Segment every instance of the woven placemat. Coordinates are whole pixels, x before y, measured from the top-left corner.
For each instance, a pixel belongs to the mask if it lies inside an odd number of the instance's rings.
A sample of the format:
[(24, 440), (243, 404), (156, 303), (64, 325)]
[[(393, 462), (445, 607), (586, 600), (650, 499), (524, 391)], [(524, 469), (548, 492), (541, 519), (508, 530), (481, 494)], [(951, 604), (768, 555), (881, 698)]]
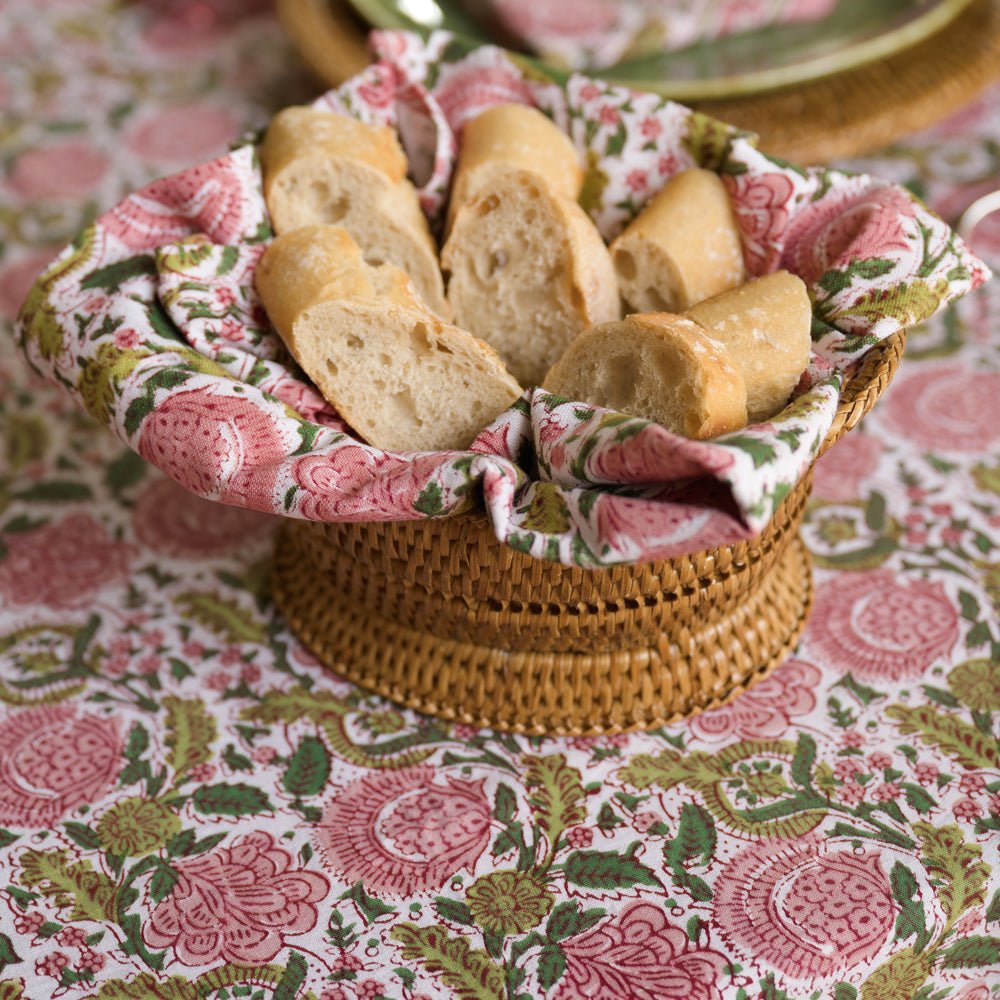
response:
[[(815, 163), (862, 154), (936, 122), (969, 101), (1000, 76), (1000, 0), (977, 0), (936, 35), (888, 58), (846, 72), (790, 88), (721, 100), (689, 102), (714, 117), (759, 133), (763, 150), (800, 163)], [(335, 86), (367, 65), (366, 26), (343, 0), (276, 0), (283, 24), (308, 67), (327, 85)]]

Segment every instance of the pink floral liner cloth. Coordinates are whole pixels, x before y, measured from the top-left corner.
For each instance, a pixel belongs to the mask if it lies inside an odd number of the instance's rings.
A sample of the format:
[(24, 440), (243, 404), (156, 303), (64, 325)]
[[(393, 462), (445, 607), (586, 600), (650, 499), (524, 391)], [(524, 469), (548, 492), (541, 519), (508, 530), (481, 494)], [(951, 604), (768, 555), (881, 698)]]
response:
[(480, 433), (467, 452), (386, 453), (359, 441), (290, 361), (256, 298), (252, 275), (271, 232), (253, 145), (149, 185), (100, 217), (41, 276), (18, 319), (18, 337), (30, 361), (134, 449), (182, 485), (205, 498), (272, 513), (320, 521), (404, 520), (446, 516), (471, 509), (482, 499), (499, 541), (537, 557), (588, 567), (640, 562), (708, 549), (757, 534), (811, 463), (834, 418), (844, 375), (869, 346), (923, 319), (984, 282), (990, 272), (946, 225), (904, 189), (874, 178), (821, 168), (798, 169), (759, 152), (751, 136), (665, 99), (573, 74), (564, 86), (538, 76), (497, 47), (464, 52), (442, 31), (425, 40), (399, 31), (373, 35), (376, 62), (316, 105), (399, 128), (431, 224), (440, 220), (463, 123), (493, 103), (519, 101), (536, 105), (570, 135), (588, 168), (581, 201), (606, 239), (613, 238), (672, 174), (697, 164), (720, 172), (734, 202), (750, 273), (759, 275), (784, 267), (803, 277), (814, 300), (814, 355), (793, 402), (775, 419), (708, 442), (692, 442), (645, 421), (532, 389)]
[(575, 69), (602, 69), (630, 56), (678, 50), (693, 44), (778, 24), (816, 21), (828, 16), (837, 5), (837, 0), (573, 0), (463, 0), (463, 5), (473, 13), (492, 19), (516, 40), (551, 63)]

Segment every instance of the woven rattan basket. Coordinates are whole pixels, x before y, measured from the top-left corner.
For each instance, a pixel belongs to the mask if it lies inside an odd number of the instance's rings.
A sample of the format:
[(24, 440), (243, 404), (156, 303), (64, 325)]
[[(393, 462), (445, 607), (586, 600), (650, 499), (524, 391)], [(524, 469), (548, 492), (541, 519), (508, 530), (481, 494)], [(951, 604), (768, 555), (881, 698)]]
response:
[[(419, 522), (349, 523), (286, 522), (279, 535), (272, 586), (276, 602), (299, 637), (335, 672), (398, 703), (456, 722), (529, 734), (576, 735), (655, 727), (724, 703), (784, 661), (802, 632), (812, 602), (811, 561), (798, 533), (811, 485), (811, 472), (789, 493), (764, 531), (752, 540), (661, 562), (592, 571), (539, 560), (499, 544), (482, 514)], [(894, 374), (906, 337), (901, 332), (870, 350), (843, 394), (834, 423), (820, 451), (827, 449), (869, 411)]]

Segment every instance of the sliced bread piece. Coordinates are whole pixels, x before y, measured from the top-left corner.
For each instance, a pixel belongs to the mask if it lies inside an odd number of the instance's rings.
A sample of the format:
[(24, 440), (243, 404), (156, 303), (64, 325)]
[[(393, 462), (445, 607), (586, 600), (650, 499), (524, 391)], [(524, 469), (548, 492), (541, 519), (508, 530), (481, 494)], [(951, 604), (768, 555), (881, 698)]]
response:
[(778, 271), (701, 302), (687, 311), (686, 316), (708, 331), (709, 335), (724, 345), (744, 377), (746, 385), (748, 418), (753, 423), (767, 420), (783, 409), (809, 362), (811, 347), (811, 304), (806, 287), (802, 280), (786, 271)]
[(497, 165), (533, 170), (543, 178), (552, 192), (575, 202), (579, 196), (584, 176), (577, 152), (568, 136), (545, 115), (529, 105), (512, 103), (492, 106), (467, 123), (462, 133), (459, 153), (448, 210), (448, 229), (452, 224), (458, 209), (492, 186)]
[(725, 186), (717, 173), (702, 169), (688, 169), (674, 176), (611, 245), (610, 250), (622, 295), (632, 312), (670, 311), (680, 312), (707, 298), (739, 285), (746, 280), (741, 237)]
[(723, 347), (695, 323), (678, 315), (662, 313), (633, 314), (620, 321), (603, 324), (581, 333), (544, 379), (544, 388), (566, 398), (605, 407), (650, 420), (689, 438), (706, 439), (738, 429), (746, 424), (746, 391), (742, 376)]
[(460, 209), (442, 253), (442, 265), (450, 274), (448, 296), (457, 324), (494, 346), (520, 383), (535, 386), (578, 333), (588, 327), (620, 317), (620, 300), (608, 251), (590, 219), (576, 203), (555, 194), (535, 172), (507, 167), (497, 174), (493, 186)]
[(406, 275), (393, 265), (367, 266), (347, 233), (336, 227), (316, 227), (279, 236), (264, 253), (256, 272), (256, 285), (266, 312), (295, 358), (324, 396), (367, 442), (385, 450), (416, 451), (463, 448), (523, 391), (491, 348), (468, 333), (441, 320), (417, 297)]
[(355, 238), (369, 264), (390, 262), (408, 272), (424, 301), (439, 314), (449, 314), (436, 248), (413, 185), (405, 178), (406, 159), (392, 130), (382, 126), (368, 125), (344, 115), (307, 108), (289, 108), (274, 117), (261, 148), (265, 198), (276, 234), (282, 234), (304, 226), (330, 224), (342, 226)]

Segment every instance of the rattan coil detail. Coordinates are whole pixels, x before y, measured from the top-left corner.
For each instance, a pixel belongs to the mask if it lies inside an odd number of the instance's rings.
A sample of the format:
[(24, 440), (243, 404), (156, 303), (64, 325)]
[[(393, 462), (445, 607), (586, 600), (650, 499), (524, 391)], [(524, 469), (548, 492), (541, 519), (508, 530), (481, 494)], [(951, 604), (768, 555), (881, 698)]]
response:
[[(723, 704), (781, 663), (794, 647), (807, 619), (812, 599), (810, 560), (798, 533), (811, 485), (811, 471), (788, 495), (762, 533), (752, 540), (654, 563), (591, 570), (538, 560), (498, 543), (482, 513), (435, 520), (360, 524), (287, 521), (279, 535), (272, 584), (273, 596), (295, 633), (336, 673), (401, 704), (457, 722), (529, 734), (578, 735), (656, 727)], [(870, 350), (845, 388), (822, 452), (858, 423), (890, 382), (902, 355), (906, 334), (899, 333)]]

